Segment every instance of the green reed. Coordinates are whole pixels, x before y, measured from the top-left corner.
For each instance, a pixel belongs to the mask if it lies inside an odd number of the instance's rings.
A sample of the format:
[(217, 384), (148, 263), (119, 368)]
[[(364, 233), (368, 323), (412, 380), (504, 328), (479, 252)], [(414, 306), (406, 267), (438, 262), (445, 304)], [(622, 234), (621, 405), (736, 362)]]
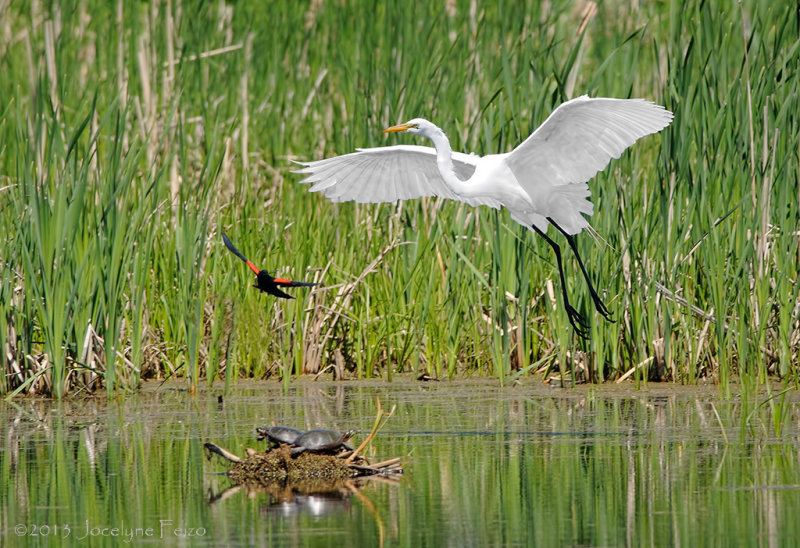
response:
[[(219, 6), (185, 1), (119, 5), (73, 0), (27, 10), (16, 4), (2, 8), (12, 34), (3, 37), (0, 91), (0, 224), (4, 230), (0, 268), (0, 339), (8, 348), (0, 358), (5, 375), (0, 390), (60, 393), (75, 387), (134, 388), (142, 377), (182, 375), (195, 387), (201, 379), (280, 376), (287, 383), (298, 374), (328, 371), (364, 379), (412, 370), (437, 376), (490, 375), (501, 381), (545, 357), (549, 368), (597, 382), (627, 374), (637, 382), (663, 378), (689, 384), (708, 376), (726, 387), (743, 374), (753, 387), (775, 375), (797, 382), (799, 311), (797, 295), (800, 149), (797, 20), (790, 6), (751, 1), (714, 6), (707, 2), (597, 5), (597, 12), (575, 13), (572, 3), (465, 7), (434, 3), (263, 4)], [(577, 245), (616, 323), (596, 316), (576, 263), (565, 246), (568, 294), (591, 323), (589, 341), (575, 337), (565, 315), (550, 247), (502, 213), (429, 198), (400, 204), (333, 204), (297, 183), (290, 159), (314, 160), (368, 146), (417, 142), (412, 136), (381, 136), (381, 127), (421, 115), (444, 127), (455, 149), (484, 154), (512, 150), (562, 101), (584, 93), (596, 96), (647, 97), (674, 111), (675, 121), (658, 135), (645, 138), (590, 182), (598, 240), (582, 233)], [(223, 228), (250, 259), (275, 274), (322, 282), (320, 288), (293, 290), (298, 302), (284, 303), (252, 290), (252, 274), (220, 244), (219, 230)]]

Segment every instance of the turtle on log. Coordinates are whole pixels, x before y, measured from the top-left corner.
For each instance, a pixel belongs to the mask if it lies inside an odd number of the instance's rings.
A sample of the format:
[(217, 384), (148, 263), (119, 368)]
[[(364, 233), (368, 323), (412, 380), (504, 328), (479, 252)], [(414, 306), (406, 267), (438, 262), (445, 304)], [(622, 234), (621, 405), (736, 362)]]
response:
[(297, 455), (307, 451), (311, 453), (332, 453), (342, 448), (352, 451), (352, 448), (345, 443), (355, 434), (355, 430), (350, 430), (343, 434), (337, 432), (332, 430), (322, 429), (314, 429), (306, 432), (297, 438), (292, 449), (292, 454)]
[(274, 426), (270, 427), (260, 427), (255, 429), (258, 435), (258, 440), (262, 440), (266, 439), (273, 444), (278, 446), (283, 445), (294, 445), (296, 441), (303, 433), (299, 430), (285, 426)]

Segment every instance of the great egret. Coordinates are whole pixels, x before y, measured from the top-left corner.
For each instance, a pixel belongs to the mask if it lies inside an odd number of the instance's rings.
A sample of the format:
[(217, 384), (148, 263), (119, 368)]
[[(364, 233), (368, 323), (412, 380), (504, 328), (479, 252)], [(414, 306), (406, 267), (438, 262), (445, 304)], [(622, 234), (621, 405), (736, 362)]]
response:
[(316, 283), (301, 282), (283, 278), (274, 278), (265, 270), (260, 270), (251, 262), (242, 255), (229, 239), (223, 231), (222, 238), (225, 245), (231, 252), (247, 264), (250, 269), (257, 275), (255, 287), (262, 292), (266, 292), (279, 298), (292, 299), (296, 298), (280, 290), (279, 287), (311, 287), (319, 284)]
[(303, 167), (294, 172), (307, 175), (300, 183), (313, 183), (309, 191), (320, 192), (334, 202), (351, 201), (366, 203), (392, 202), (426, 196), (437, 196), (462, 201), (474, 206), (505, 207), (515, 221), (531, 229), (544, 238), (554, 251), (560, 276), (562, 295), (570, 322), (579, 335), (586, 337), (588, 325), (568, 300), (560, 248), (546, 233), (549, 223), (563, 234), (574, 253), (587, 284), (596, 309), (607, 321), (614, 321), (594, 288), (575, 244), (574, 236), (590, 225), (585, 217), (594, 213), (587, 181), (641, 137), (657, 132), (670, 124), (674, 115), (663, 107), (642, 99), (590, 98), (584, 95), (561, 104), (527, 139), (509, 153), (493, 154), (482, 157), (452, 151), (448, 138), (440, 128), (421, 117), (383, 130), (384, 133), (406, 132), (423, 136), (431, 140), (434, 147), (403, 145), (361, 149), (356, 152), (318, 161), (298, 162)]

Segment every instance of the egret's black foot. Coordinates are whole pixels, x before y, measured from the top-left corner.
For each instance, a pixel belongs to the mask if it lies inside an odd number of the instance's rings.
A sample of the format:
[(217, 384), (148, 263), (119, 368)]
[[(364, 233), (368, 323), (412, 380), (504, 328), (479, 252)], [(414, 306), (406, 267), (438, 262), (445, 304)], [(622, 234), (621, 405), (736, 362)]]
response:
[(593, 290), (591, 293), (597, 312), (607, 321), (611, 323), (616, 323), (611, 314), (605, 305), (596, 293)]
[(589, 339), (589, 325), (579, 312), (566, 301), (565, 306), (571, 326), (578, 336), (585, 340)]

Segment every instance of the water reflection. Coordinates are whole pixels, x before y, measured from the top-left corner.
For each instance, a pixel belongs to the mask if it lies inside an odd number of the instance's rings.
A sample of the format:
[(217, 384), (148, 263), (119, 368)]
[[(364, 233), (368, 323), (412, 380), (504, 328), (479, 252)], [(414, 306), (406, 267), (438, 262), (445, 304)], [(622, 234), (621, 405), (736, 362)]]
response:
[[(191, 396), (184, 391), (165, 388), (114, 401), (92, 398), (56, 403), (33, 399), (0, 404), (4, 435), (0, 452), (0, 517), (0, 545), (55, 543), (54, 536), (31, 536), (34, 526), (72, 524), (73, 537), (87, 523), (111, 528), (120, 523), (163, 535), (148, 539), (172, 546), (176, 529), (205, 533), (181, 538), (187, 544), (265, 545), (378, 545), (384, 539), (388, 545), (598, 545), (727, 544), (790, 545), (800, 541), (800, 411), (796, 394), (760, 407), (747, 398), (722, 401), (713, 389), (651, 386), (645, 391), (584, 387), (564, 390), (528, 385), (500, 388), (489, 382), (297, 384), (285, 395), (276, 384), (245, 385), (219, 403), (217, 391)], [(374, 421), (376, 395), (387, 405), (397, 404), (397, 411), (373, 443), (375, 457), (406, 455), (406, 476), (396, 485), (375, 482), (331, 496), (305, 492), (234, 490), (223, 466), (205, 461), (202, 444), (212, 440), (238, 453), (255, 444), (255, 427), (281, 423), (303, 430), (319, 427), (359, 430), (356, 443), (366, 435)], [(96, 543), (116, 544), (116, 538), (99, 536)], [(19, 537), (13, 528), (19, 523), (28, 529)]]
[(209, 491), (208, 504), (216, 504), (235, 496), (244, 496), (251, 499), (257, 497), (265, 504), (262, 508), (262, 513), (275, 514), (287, 517), (306, 513), (317, 517), (350, 509), (350, 499), (356, 486), (344, 481), (326, 482), (321, 486), (317, 484), (310, 487), (300, 484), (294, 484), (288, 485), (278, 482), (270, 486), (258, 486), (243, 484), (232, 485), (217, 493)]
[(299, 515), (301, 513), (307, 513), (315, 517), (337, 513), (346, 512), (350, 509), (350, 497), (346, 496), (338, 496), (328, 493), (327, 494), (307, 495), (295, 495), (288, 499), (279, 499), (269, 504), (264, 510), (267, 514), (277, 514), (282, 517), (291, 517)]

